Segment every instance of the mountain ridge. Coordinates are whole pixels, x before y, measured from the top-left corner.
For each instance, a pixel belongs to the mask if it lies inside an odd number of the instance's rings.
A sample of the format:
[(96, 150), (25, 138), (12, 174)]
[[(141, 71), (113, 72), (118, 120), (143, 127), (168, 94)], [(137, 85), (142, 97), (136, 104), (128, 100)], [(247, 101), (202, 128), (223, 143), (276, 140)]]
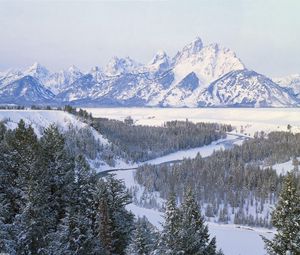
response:
[[(185, 46), (172, 57), (168, 56), (163, 50), (158, 51), (148, 63), (143, 65), (128, 57), (123, 58), (113, 57), (103, 70), (97, 66), (84, 73), (74, 66), (62, 71), (52, 73), (40, 64), (36, 63), (23, 71), (19, 70), (12, 70), (0, 73), (0, 103), (20, 103), (17, 99), (22, 98), (21, 102), (45, 104), (65, 104), (103, 106), (143, 106), (150, 107), (154, 106), (165, 107), (297, 107), (300, 103), (300, 76), (295, 75), (288, 78), (277, 78), (272, 79), (247, 68), (243, 62), (239, 59), (234, 51), (216, 44), (204, 45), (201, 39), (197, 38)], [(20, 85), (16, 84), (26, 76), (27, 86), (32, 93), (20, 95)]]

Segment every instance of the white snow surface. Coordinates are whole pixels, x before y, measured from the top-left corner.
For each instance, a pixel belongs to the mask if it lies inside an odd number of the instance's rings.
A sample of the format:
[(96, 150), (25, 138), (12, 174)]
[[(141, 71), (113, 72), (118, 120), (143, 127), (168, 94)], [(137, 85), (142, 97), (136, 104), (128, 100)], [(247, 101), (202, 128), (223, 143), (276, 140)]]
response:
[(203, 146), (186, 150), (181, 150), (155, 159), (144, 162), (145, 165), (145, 163), (150, 164), (155, 164), (153, 165), (180, 160), (182, 160), (185, 158), (194, 158), (196, 157), (198, 153), (203, 157), (207, 157), (213, 153), (213, 151), (224, 149), (228, 146), (231, 146), (231, 144), (238, 144), (246, 138), (246, 136), (239, 136), (235, 134), (228, 134), (226, 138), (215, 141), (208, 145)]
[(113, 119), (124, 120), (127, 116), (131, 116), (134, 120), (135, 124), (146, 125), (161, 126), (164, 122), (174, 120), (187, 120), (194, 122), (212, 122), (230, 124), (236, 127), (238, 133), (246, 134), (253, 136), (258, 131), (263, 131), (267, 132), (274, 131), (287, 131), (287, 126), (289, 123), (292, 127), (292, 132), (300, 132), (300, 108), (146, 108), (135, 107), (131, 108), (84, 108), (95, 117), (104, 117)]
[[(288, 161), (287, 162), (275, 164), (273, 165), (265, 166), (265, 168), (270, 167), (272, 167), (275, 171), (276, 169), (276, 171), (278, 175), (282, 174), (280, 175), (284, 175), (286, 174), (294, 169), (293, 163), (293, 159), (292, 159)], [(300, 157), (298, 157), (297, 160), (300, 161)]]

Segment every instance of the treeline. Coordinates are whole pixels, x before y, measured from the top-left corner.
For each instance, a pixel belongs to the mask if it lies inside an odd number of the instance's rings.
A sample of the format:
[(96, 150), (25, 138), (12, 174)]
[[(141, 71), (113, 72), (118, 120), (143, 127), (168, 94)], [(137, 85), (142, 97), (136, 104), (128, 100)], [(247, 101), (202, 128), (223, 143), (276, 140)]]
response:
[(172, 121), (165, 123), (163, 127), (158, 127), (135, 125), (128, 119), (125, 121), (112, 120), (104, 118), (93, 118), (92, 125), (93, 127), (116, 146), (116, 150), (119, 149), (123, 154), (122, 156), (129, 160), (136, 162), (140, 161), (144, 161), (168, 154), (179, 150), (193, 148), (207, 145), (216, 140), (225, 137), (227, 131), (231, 131), (232, 127), (229, 125), (224, 125), (213, 123), (199, 123), (195, 124), (188, 121)]
[[(203, 158), (199, 155), (194, 159), (187, 159), (178, 164), (157, 166), (147, 165), (141, 166), (137, 171), (135, 177), (136, 181), (145, 187), (146, 191), (150, 192), (159, 191), (162, 198), (166, 198), (171, 191), (175, 192), (181, 202), (184, 192), (185, 186), (191, 186), (195, 192), (196, 197), (198, 202), (202, 205), (203, 211), (208, 218), (220, 222), (241, 224), (270, 227), (270, 205), (274, 205), (278, 198), (278, 194), (281, 189), (283, 177), (276, 174), (276, 171), (270, 168), (263, 169), (260, 165), (265, 162), (274, 163), (289, 160), (291, 157), (300, 156), (300, 135), (287, 132), (273, 132), (267, 136), (263, 135), (257, 136), (254, 139), (245, 141), (241, 146), (236, 146), (229, 150), (219, 151), (215, 152), (209, 157)], [(298, 177), (297, 181), (300, 182)]]
[(24, 110), (25, 108), (25, 106), (13, 105), (0, 105), (0, 110)]
[(87, 111), (80, 108), (79, 109), (78, 111), (77, 108), (73, 107), (69, 105), (65, 105), (61, 110), (65, 111), (78, 117), (82, 119), (82, 121), (89, 123), (93, 120), (92, 114), (87, 112)]
[[(123, 121), (113, 120), (105, 118), (95, 118), (85, 110), (76, 108), (66, 104), (65, 106), (56, 108), (56, 110), (61, 110), (76, 116), (82, 121), (86, 123), (95, 129), (111, 142), (109, 146), (98, 145), (92, 140), (91, 136), (87, 136), (86, 130), (81, 130), (91, 143), (86, 142), (85, 155), (94, 160), (96, 151), (100, 151), (101, 156), (109, 165), (113, 166), (117, 158), (121, 158), (127, 161), (140, 162), (148, 160), (184, 149), (188, 149), (210, 144), (212, 142), (226, 136), (226, 132), (232, 131), (232, 126), (228, 125), (213, 123), (194, 123), (187, 121), (175, 121), (167, 122), (161, 127), (133, 125), (133, 119), (129, 116)], [(76, 147), (69, 147), (71, 151), (77, 150), (81, 146), (76, 146), (79, 135), (70, 142)], [(71, 130), (66, 135), (72, 140), (70, 134), (77, 132), (71, 126)], [(78, 143), (82, 145), (82, 139)], [(50, 110), (55, 108), (44, 108)], [(35, 109), (45, 109), (36, 107)]]
[[(131, 198), (123, 183), (109, 175), (105, 178), (99, 179), (84, 158), (76, 151), (75, 156), (68, 152), (65, 139), (56, 126), (51, 126), (45, 130), (43, 136), (38, 140), (32, 127), (27, 125), (21, 120), (15, 130), (7, 130), (4, 124), (0, 122), (0, 253), (28, 255), (45, 254), (72, 254), (126, 255), (203, 254), (211, 255), (222, 254), (216, 251), (216, 243), (214, 238), (210, 240), (207, 227), (191, 192), (188, 193), (181, 208), (177, 208), (175, 202), (170, 202), (175, 208), (167, 207), (166, 218), (162, 233), (158, 232), (145, 218), (135, 221), (132, 213), (127, 211), (125, 207), (131, 202)], [(176, 236), (177, 246), (173, 246)]]

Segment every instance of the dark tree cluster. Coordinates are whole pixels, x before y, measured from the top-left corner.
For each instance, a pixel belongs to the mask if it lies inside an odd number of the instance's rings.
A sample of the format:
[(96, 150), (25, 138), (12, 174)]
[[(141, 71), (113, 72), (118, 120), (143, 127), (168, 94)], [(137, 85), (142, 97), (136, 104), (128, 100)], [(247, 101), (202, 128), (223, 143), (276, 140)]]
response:
[(231, 131), (232, 129), (230, 125), (224, 125), (213, 123), (199, 123), (195, 124), (188, 121), (171, 121), (166, 123), (161, 127), (157, 127), (137, 125), (133, 125), (131, 119), (127, 118), (123, 121), (113, 120), (102, 118), (94, 118), (92, 124), (93, 127), (105, 137), (112, 142), (114, 147), (113, 150), (122, 157), (135, 162), (144, 161), (168, 154), (179, 150), (193, 148), (207, 145), (216, 140), (225, 137), (227, 131)]
[(45, 130), (43, 136), (38, 140), (32, 127), (28, 126), (21, 120), (15, 130), (6, 130), (4, 124), (0, 122), (0, 253), (15, 254), (102, 254), (124, 254), (129, 244), (131, 232), (133, 228), (133, 215), (124, 208), (131, 201), (124, 184), (110, 176), (104, 179), (98, 179), (95, 174), (90, 168), (84, 157), (78, 154), (74, 158), (65, 148), (65, 139), (56, 126), (51, 126)]
[(203, 216), (201, 215), (201, 211), (191, 189), (186, 189), (182, 203), (178, 207), (175, 196), (172, 192), (168, 197), (164, 214), (164, 221), (161, 232), (157, 232), (147, 220), (146, 218), (139, 218), (136, 222), (131, 241), (126, 253), (129, 255), (180, 255), (184, 254), (195, 255), (223, 255), (222, 251), (218, 251), (216, 247), (216, 237), (210, 238), (209, 232)]
[[(237, 224), (244, 224), (254, 226), (259, 226), (270, 227), (270, 218), (268, 214), (264, 215), (263, 211), (269, 211), (270, 205), (274, 205), (277, 201), (279, 192), (281, 190), (283, 177), (277, 175), (276, 171), (270, 168), (263, 168), (259, 166), (266, 162), (281, 162), (300, 155), (300, 135), (287, 132), (274, 132), (267, 136), (263, 135), (258, 136), (254, 139), (246, 141), (241, 145), (228, 150), (214, 152), (210, 157), (203, 158), (199, 155), (194, 159), (187, 159), (178, 164), (153, 166), (149, 165), (141, 166), (136, 173), (135, 178), (138, 183), (144, 186), (149, 193), (156, 191), (160, 192), (161, 197), (166, 198), (169, 193), (174, 190), (180, 201), (183, 199), (185, 187), (190, 186), (195, 190), (195, 195), (200, 204), (204, 207), (206, 216), (215, 218), (220, 222), (230, 222), (230, 220)], [(300, 178), (297, 176), (297, 182), (300, 183)]]
[(13, 105), (0, 105), (0, 109), (3, 110), (24, 110), (25, 108), (25, 106)]
[(222, 251), (217, 251), (215, 237), (211, 239), (209, 234), (207, 225), (206, 225), (203, 217), (200, 212), (200, 208), (191, 190), (192, 189), (187, 189), (184, 195), (184, 199), (179, 207), (177, 206), (175, 194), (171, 193), (166, 204), (165, 219), (165, 223), (163, 224), (163, 228), (157, 250), (159, 251), (159, 254), (176, 254), (211, 255), (223, 255)]
[(71, 105), (65, 105), (62, 110), (69, 113), (74, 115), (78, 117), (85, 122), (89, 122), (88, 123), (93, 119), (92, 114), (87, 112), (87, 111), (80, 108), (78, 109), (75, 107), (69, 106)]

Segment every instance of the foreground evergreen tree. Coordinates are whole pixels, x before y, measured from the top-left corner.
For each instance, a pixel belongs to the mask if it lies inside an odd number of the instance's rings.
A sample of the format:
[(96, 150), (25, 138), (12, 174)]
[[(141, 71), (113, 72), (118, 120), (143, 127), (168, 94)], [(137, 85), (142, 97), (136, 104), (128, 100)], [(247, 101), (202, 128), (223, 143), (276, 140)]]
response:
[[(1, 229), (5, 230), (6, 233), (2, 232), (2, 235), (4, 235), (3, 250), (7, 250), (9, 244), (10, 254), (16, 253), (20, 254), (20, 247), (23, 246), (24, 251), (30, 246), (36, 246), (37, 242), (34, 238), (33, 232), (35, 232), (35, 228), (26, 224), (23, 224), (23, 219), (28, 218), (28, 208), (31, 204), (33, 185), (33, 180), (35, 177), (35, 172), (34, 170), (37, 157), (38, 147), (38, 141), (33, 129), (31, 126), (26, 127), (25, 123), (22, 119), (15, 130), (4, 133), (2, 128), (1, 154), (0, 165), (1, 169), (0, 176), (0, 219)], [(2, 245), (0, 243), (0, 250)]]
[(213, 237), (210, 241), (207, 224), (205, 225), (204, 219), (200, 212), (200, 209), (190, 188), (185, 194), (183, 203), (178, 209), (176, 206), (176, 199), (173, 193), (169, 198), (166, 207), (165, 219), (166, 221), (164, 225), (158, 250), (158, 254), (170, 254), (174, 255), (176, 254), (199, 255), (213, 255), (222, 254), (221, 250), (218, 252), (216, 248), (216, 241)]
[(60, 223), (55, 233), (51, 235), (51, 240), (50, 249), (51, 253), (79, 255), (80, 254), (102, 254), (102, 250), (100, 242), (97, 237), (97, 234), (93, 226), (96, 224), (95, 219), (95, 209), (93, 205), (93, 194), (96, 181), (95, 175), (94, 175), (84, 157), (78, 156), (75, 160), (75, 166), (74, 170), (75, 178), (72, 191), (71, 200), (68, 206), (67, 206), (65, 215), (60, 221)]
[(152, 224), (144, 217), (142, 218), (138, 218), (135, 224), (135, 228), (132, 234), (131, 241), (131, 242), (127, 250), (126, 254), (131, 255), (148, 255), (153, 254), (156, 248), (156, 245), (158, 241), (158, 234), (156, 230)]
[(185, 194), (184, 200), (181, 207), (181, 227), (179, 236), (180, 250), (183, 254), (191, 254), (200, 255), (204, 254), (211, 255), (218, 254), (216, 250), (216, 242), (214, 237), (210, 242), (209, 237), (208, 228), (204, 221), (204, 217), (201, 215), (199, 206), (196, 201), (192, 192), (190, 188)]
[(272, 223), (275, 228), (276, 226), (277, 232), (272, 240), (268, 240), (265, 238), (263, 238), (265, 242), (268, 253), (272, 255), (296, 255), (300, 254), (300, 198), (299, 191), (297, 191), (297, 185), (295, 179), (294, 173), (288, 173), (285, 179), (278, 203), (272, 215)]
[(13, 172), (11, 167), (12, 163), (11, 158), (13, 157), (12, 153), (8, 149), (8, 147), (4, 138), (6, 134), (6, 129), (3, 123), (0, 121), (0, 252), (11, 254), (16, 254), (16, 244), (15, 233), (14, 218), (16, 214), (16, 210), (18, 207), (16, 201), (19, 192), (15, 188), (15, 179), (17, 175), (17, 172)]
[(159, 254), (179, 254), (178, 251), (178, 242), (180, 238), (179, 235), (180, 227), (181, 227), (180, 223), (181, 217), (179, 209), (177, 207), (176, 201), (176, 197), (174, 193), (171, 193), (167, 201), (166, 206), (165, 214), (164, 219), (165, 217), (165, 222), (163, 225), (163, 229), (161, 234), (160, 241), (158, 247)]
[(130, 236), (133, 229), (133, 215), (126, 210), (125, 206), (131, 202), (131, 198), (128, 193), (125, 186), (122, 181), (115, 179), (110, 175), (104, 179), (106, 180), (100, 180), (96, 187), (95, 200), (97, 204), (98, 211), (97, 214), (99, 225), (99, 237), (102, 244), (105, 250), (105, 254), (118, 254), (120, 255), (125, 254), (128, 245), (130, 241)]

